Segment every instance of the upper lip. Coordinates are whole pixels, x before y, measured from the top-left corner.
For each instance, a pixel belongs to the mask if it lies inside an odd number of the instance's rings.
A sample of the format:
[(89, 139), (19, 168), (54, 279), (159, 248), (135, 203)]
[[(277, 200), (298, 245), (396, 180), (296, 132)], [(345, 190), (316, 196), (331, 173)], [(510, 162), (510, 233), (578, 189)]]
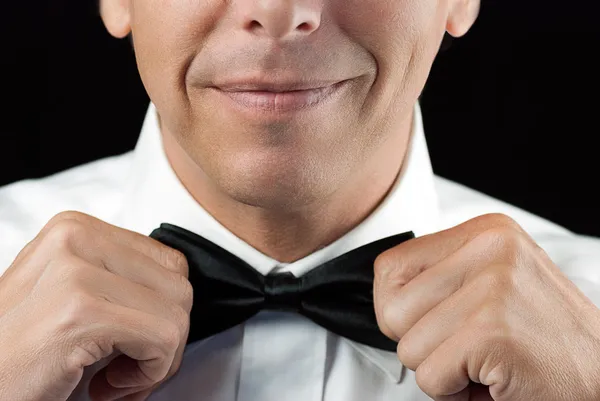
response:
[(225, 82), (213, 85), (217, 88), (223, 91), (230, 92), (246, 92), (253, 91), (276, 92), (283, 92), (307, 90), (312, 90), (324, 88), (340, 83), (342, 80), (316, 81), (302, 81), (298, 80), (278, 81), (256, 80), (239, 80), (237, 81)]

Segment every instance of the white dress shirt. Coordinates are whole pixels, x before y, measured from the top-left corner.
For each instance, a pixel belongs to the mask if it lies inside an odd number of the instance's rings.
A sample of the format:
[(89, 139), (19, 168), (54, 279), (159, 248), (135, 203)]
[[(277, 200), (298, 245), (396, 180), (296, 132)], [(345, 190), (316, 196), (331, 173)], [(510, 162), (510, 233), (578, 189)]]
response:
[[(155, 228), (164, 222), (175, 224), (201, 235), (240, 257), (264, 275), (273, 272), (290, 272), (298, 276), (331, 259), (359, 246), (387, 236), (411, 230), (418, 236), (448, 228), (485, 213), (498, 212), (511, 216), (529, 232), (563, 270), (596, 304), (600, 305), (600, 240), (574, 234), (566, 229), (525, 211), (433, 174), (426, 145), (420, 111), (417, 105), (409, 149), (400, 174), (392, 190), (380, 206), (356, 228), (332, 244), (294, 263), (283, 264), (261, 253), (231, 233), (196, 203), (175, 175), (165, 155), (155, 109), (150, 105), (138, 143), (134, 150), (123, 155), (93, 162), (43, 179), (22, 181), (0, 189), (0, 275), (8, 267), (17, 254), (39, 231), (52, 216), (64, 210), (78, 210), (119, 226), (148, 235)], [(394, 354), (356, 343), (331, 333), (301, 316), (284, 312), (262, 312), (243, 324), (187, 347), (180, 372), (151, 396), (150, 401), (376, 401), (419, 401), (430, 400), (417, 386), (413, 372), (403, 367)], [(86, 370), (84, 378), (69, 400), (78, 401), (88, 400), (86, 389), (89, 379), (99, 368), (99, 364)]]

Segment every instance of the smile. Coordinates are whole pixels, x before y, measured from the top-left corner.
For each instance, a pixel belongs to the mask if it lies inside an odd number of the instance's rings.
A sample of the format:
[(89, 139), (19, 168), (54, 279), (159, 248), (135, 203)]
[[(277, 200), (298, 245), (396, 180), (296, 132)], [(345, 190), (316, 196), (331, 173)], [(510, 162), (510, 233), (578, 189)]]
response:
[(283, 114), (299, 111), (316, 107), (332, 97), (345, 85), (347, 81), (342, 81), (326, 85), (301, 89), (288, 89), (311, 85), (293, 84), (284, 84), (280, 85), (268, 84), (242, 84), (232, 85), (228, 87), (212, 87), (222, 98), (236, 108), (251, 112), (265, 114)]

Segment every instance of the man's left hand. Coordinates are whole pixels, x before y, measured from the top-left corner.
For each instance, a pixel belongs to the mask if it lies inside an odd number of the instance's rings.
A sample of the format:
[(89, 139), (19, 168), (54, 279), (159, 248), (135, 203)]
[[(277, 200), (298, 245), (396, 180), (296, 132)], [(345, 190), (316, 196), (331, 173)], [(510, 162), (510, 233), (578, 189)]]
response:
[(399, 342), (397, 350), (400, 361), (408, 368), (415, 371), (417, 383), (424, 392), (437, 401), (600, 401), (600, 311), (560, 270), (547, 255), (518, 224), (504, 215), (490, 214), (473, 219), (450, 229), (408, 241), (382, 254), (375, 262), (374, 300), (378, 323), (383, 333)]

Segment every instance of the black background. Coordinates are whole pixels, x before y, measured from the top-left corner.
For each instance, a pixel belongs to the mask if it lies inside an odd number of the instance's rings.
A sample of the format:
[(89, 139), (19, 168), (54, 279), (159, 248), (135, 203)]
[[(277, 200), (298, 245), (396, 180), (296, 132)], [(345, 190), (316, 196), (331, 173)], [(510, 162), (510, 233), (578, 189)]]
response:
[[(480, 18), (470, 33), (438, 56), (421, 101), (432, 162), (436, 173), (517, 205), (581, 233), (600, 236), (600, 196), (598, 192), (598, 117), (600, 25), (597, 21), (600, 7), (595, 0), (483, 0)], [(0, 185), (26, 178), (41, 177), (93, 159), (124, 152), (134, 147), (149, 99), (138, 76), (132, 51), (127, 41), (113, 39), (105, 32), (98, 15), (95, 0), (4, 1), (0, 17), (0, 76), (2, 80), (2, 102), (0, 112)]]

